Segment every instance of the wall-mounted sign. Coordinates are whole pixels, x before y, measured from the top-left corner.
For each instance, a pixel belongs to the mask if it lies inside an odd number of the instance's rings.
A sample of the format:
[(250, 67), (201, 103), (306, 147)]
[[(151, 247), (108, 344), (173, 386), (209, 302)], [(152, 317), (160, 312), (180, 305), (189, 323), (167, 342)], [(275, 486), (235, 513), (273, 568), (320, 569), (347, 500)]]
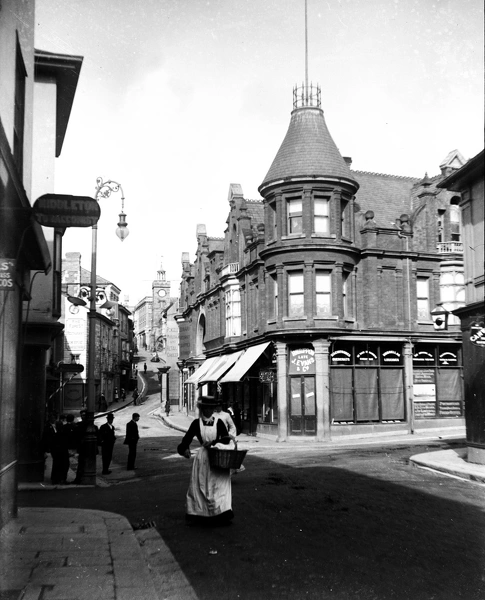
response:
[(0, 259), (0, 291), (14, 291), (14, 280), (16, 263), (16, 259), (10, 259), (6, 258), (4, 259)]
[(52, 194), (45, 194), (37, 199), (33, 207), (33, 214), (36, 221), (43, 226), (52, 227), (88, 227), (96, 224), (100, 217), (100, 207), (97, 201), (91, 197)]
[(434, 363), (434, 355), (429, 352), (423, 351), (422, 351), (415, 353), (413, 356), (413, 362), (417, 364), (427, 364)]
[(445, 366), (456, 365), (458, 361), (457, 354), (452, 352), (446, 351), (447, 352), (442, 352), (439, 356), (439, 361), (441, 365)]
[(378, 360), (377, 359), (377, 355), (373, 352), (368, 350), (360, 351), (357, 355), (357, 361), (360, 363), (366, 364), (373, 363)]
[(311, 349), (298, 349), (294, 350), (290, 350), (290, 357), (289, 374), (292, 375), (298, 374), (313, 375), (315, 374), (315, 351)]
[(331, 353), (331, 359), (332, 363), (338, 363), (336, 362), (345, 363), (351, 363), (351, 358), (352, 358), (351, 354), (347, 351), (343, 350), (337, 350)]
[(382, 353), (382, 359), (385, 364), (390, 363), (400, 363), (401, 361), (401, 353), (397, 351), (393, 350), (387, 350)]
[(485, 327), (479, 326), (480, 325), (475, 325), (470, 328), (470, 342), (475, 345), (481, 347), (485, 347)]
[(272, 383), (275, 381), (276, 377), (275, 371), (271, 369), (261, 369), (259, 372), (259, 381), (263, 383)]

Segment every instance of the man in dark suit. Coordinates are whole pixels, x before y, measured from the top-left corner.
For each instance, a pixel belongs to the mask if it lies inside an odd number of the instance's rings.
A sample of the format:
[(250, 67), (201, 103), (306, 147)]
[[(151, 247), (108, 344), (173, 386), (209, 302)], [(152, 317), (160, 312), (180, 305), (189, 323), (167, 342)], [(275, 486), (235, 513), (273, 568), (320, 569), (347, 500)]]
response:
[(134, 470), (135, 466), (135, 460), (136, 456), (137, 444), (139, 439), (139, 435), (137, 422), (141, 416), (137, 413), (133, 413), (132, 420), (126, 424), (126, 435), (125, 439), (124, 444), (128, 445), (129, 449), (127, 465), (127, 470)]
[(42, 442), (44, 453), (50, 453), (52, 457), (51, 483), (55, 485), (58, 484), (65, 484), (69, 467), (69, 456), (67, 440), (62, 434), (63, 425), (61, 421), (57, 421), (55, 413), (50, 413), (48, 417), (48, 421), (43, 431)]
[(102, 456), (102, 463), (103, 467), (102, 474), (110, 474), (111, 472), (109, 468), (112, 458), (114, 445), (116, 438), (113, 422), (114, 418), (114, 414), (111, 412), (107, 414), (107, 422), (100, 427), (99, 432), (99, 445), (101, 446)]

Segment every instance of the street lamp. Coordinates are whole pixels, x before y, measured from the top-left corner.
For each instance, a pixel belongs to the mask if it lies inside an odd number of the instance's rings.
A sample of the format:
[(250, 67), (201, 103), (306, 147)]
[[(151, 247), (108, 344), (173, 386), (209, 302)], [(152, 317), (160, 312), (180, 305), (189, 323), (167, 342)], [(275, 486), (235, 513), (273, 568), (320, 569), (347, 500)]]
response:
[[(90, 294), (90, 305), (88, 317), (89, 327), (89, 350), (87, 376), (88, 395), (87, 393), (86, 417), (87, 423), (83, 446), (84, 454), (84, 469), (80, 479), (82, 484), (96, 485), (96, 451), (97, 447), (96, 432), (94, 424), (95, 398), (95, 366), (96, 344), (96, 274), (97, 252), (97, 223), (92, 226), (92, 242)], [(124, 241), (129, 234), (124, 211), (124, 193), (120, 184), (111, 180), (103, 182), (102, 177), (97, 177), (96, 184), (95, 201), (110, 197), (111, 193), (121, 191), (121, 198), (122, 202), (118, 225), (116, 233), (120, 240)]]

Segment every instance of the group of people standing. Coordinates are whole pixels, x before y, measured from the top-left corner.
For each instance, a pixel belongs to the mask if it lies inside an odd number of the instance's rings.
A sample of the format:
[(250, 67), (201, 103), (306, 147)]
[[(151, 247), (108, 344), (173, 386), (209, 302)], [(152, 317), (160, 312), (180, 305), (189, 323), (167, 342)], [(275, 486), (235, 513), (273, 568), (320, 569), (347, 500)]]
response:
[[(81, 420), (76, 422), (72, 414), (58, 416), (53, 412), (49, 414), (42, 438), (42, 448), (45, 454), (50, 453), (52, 458), (51, 483), (55, 485), (72, 483), (80, 485), (84, 473), (86, 458), (85, 438), (88, 423), (86, 410), (82, 410), (80, 414)], [(102, 474), (107, 475), (111, 473), (110, 469), (116, 437), (115, 428), (113, 422), (115, 417), (113, 412), (109, 412), (106, 416), (106, 422), (100, 427), (95, 427), (96, 444), (101, 448), (102, 468)], [(128, 451), (127, 470), (133, 470), (135, 466), (136, 452), (139, 436), (137, 423), (140, 417), (139, 413), (133, 413), (132, 418), (126, 425), (126, 434), (124, 444), (128, 445)], [(70, 467), (70, 457), (77, 453), (78, 459), (76, 477), (72, 482), (68, 481), (68, 474)]]

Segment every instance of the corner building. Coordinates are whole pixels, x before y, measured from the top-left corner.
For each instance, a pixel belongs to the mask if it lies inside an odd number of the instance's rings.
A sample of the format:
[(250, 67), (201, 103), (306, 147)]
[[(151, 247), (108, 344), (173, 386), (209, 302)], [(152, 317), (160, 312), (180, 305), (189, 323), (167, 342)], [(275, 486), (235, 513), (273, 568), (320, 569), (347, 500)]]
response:
[[(463, 254), (459, 226), (459, 195), (437, 188), (438, 183), (466, 162), (457, 150), (450, 153), (442, 163), (440, 176), (422, 179), (351, 171), (351, 159), (342, 157), (327, 128), (320, 102), (319, 87), (294, 89), (293, 108), (288, 131), (259, 189), (263, 201), (246, 200), (239, 184), (231, 184), (228, 197), (230, 209), (224, 238), (209, 238), (203, 225), (197, 227), (197, 255), (192, 265), (184, 252), (179, 315), (182, 383), (187, 410), (194, 411), (198, 393), (222, 394), (223, 402), (241, 410), (243, 431), (254, 435), (271, 434), (282, 442), (293, 436), (310, 436), (322, 442), (344, 436), (378, 435), (446, 427), (463, 428), (464, 418), (460, 324), (450, 311), (464, 305)], [(431, 315), (435, 306), (445, 311), (448, 323), (436, 325)]]

